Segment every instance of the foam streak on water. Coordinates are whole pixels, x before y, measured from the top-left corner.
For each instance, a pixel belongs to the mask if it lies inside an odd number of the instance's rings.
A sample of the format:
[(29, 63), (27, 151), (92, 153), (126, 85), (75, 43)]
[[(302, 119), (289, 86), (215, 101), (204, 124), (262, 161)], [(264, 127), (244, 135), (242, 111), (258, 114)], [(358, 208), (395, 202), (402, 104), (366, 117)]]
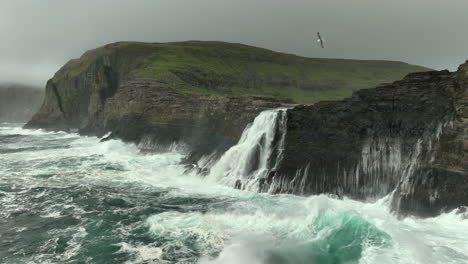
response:
[(0, 128), (0, 263), (237, 263), (313, 263), (322, 264), (367, 263), (406, 263), (453, 264), (468, 263), (468, 221), (463, 219), (463, 214), (451, 213), (428, 219), (407, 218), (400, 221), (388, 211), (388, 197), (373, 203), (364, 203), (346, 199), (338, 200), (323, 195), (307, 197), (288, 195), (270, 195), (247, 191), (239, 191), (218, 182), (216, 178), (201, 178), (196, 175), (184, 174), (184, 167), (179, 164), (185, 153), (177, 152), (141, 154), (136, 146), (113, 140), (102, 142), (97, 138), (64, 133), (51, 133), (24, 129), (3, 124)]

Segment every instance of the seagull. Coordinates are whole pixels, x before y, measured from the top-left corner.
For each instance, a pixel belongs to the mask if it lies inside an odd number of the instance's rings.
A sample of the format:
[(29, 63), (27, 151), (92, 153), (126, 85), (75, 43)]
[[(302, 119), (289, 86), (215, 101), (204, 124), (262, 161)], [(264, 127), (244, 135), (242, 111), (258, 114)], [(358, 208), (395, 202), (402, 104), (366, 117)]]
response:
[(321, 32), (317, 32), (317, 36), (318, 36), (317, 42), (320, 42), (321, 48), (324, 48), (324, 40), (321, 38), (320, 33)]

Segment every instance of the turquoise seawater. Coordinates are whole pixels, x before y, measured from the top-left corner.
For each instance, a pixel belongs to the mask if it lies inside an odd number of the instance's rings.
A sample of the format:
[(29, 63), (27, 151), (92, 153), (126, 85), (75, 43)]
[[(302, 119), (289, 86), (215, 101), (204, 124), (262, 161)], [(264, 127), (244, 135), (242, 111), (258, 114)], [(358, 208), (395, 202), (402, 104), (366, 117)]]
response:
[(355, 263), (468, 263), (468, 223), (463, 214), (451, 213), (428, 219), (405, 218), (400, 220), (388, 210), (388, 196), (378, 201), (360, 202), (347, 199), (339, 200), (323, 195), (307, 197), (288, 195), (270, 195), (236, 190), (209, 179), (187, 173), (179, 163), (185, 154), (176, 151), (152, 154), (141, 154), (136, 146), (112, 140), (103, 142), (94, 137), (81, 137), (75, 134), (45, 132), (38, 130), (24, 130), (12, 124), (1, 124), (0, 129), (0, 263), (272, 263), (350, 264)]

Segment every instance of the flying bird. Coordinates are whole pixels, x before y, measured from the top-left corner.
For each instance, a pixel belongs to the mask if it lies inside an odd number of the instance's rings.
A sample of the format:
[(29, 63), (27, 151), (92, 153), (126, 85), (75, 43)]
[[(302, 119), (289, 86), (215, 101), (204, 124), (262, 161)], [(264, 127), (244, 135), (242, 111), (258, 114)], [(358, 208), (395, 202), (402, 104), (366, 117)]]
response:
[(321, 48), (324, 48), (324, 41), (321, 37), (320, 32), (317, 32), (317, 36), (318, 36), (317, 42), (320, 42)]

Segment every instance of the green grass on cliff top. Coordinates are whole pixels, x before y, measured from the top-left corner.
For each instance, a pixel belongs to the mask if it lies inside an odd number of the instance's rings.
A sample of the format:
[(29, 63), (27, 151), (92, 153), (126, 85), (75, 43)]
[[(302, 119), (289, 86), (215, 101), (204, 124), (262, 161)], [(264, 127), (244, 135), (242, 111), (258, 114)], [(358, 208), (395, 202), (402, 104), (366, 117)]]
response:
[[(401, 79), (410, 72), (425, 71), (429, 69), (400, 62), (388, 61), (374, 61), (308, 58), (276, 52), (260, 48), (239, 44), (220, 42), (188, 41), (187, 42), (159, 43), (120, 42), (104, 46), (104, 49), (121, 51), (130, 48), (140, 48), (149, 50), (140, 65), (135, 71), (136, 74), (145, 77), (155, 78), (164, 82), (169, 86), (184, 93), (199, 93), (208, 94), (255, 95), (283, 96), (291, 99), (298, 103), (313, 103), (318, 101), (339, 99), (349, 96), (355, 90), (371, 87)], [(84, 55), (79, 59), (72, 61), (65, 66), (69, 76), (77, 75), (90, 65), (98, 52), (92, 52)]]

